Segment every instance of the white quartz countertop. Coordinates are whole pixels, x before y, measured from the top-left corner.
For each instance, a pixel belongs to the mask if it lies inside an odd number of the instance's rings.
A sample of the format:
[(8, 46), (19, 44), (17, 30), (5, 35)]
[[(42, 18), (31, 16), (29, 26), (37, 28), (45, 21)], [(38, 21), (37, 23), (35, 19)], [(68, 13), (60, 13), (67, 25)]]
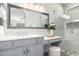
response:
[(27, 38), (32, 38), (41, 37), (45, 37), (42, 35), (27, 35), (23, 36), (4, 36), (0, 37), (0, 41), (4, 41), (13, 40), (17, 40)]
[[(41, 35), (27, 35), (25, 36), (4, 36), (0, 37), (0, 41), (4, 41), (13, 40), (18, 40), (28, 38), (35, 38), (40, 37), (44, 37), (44, 42), (47, 43), (51, 43), (49, 42), (60, 40), (62, 37), (61, 36), (57, 36), (49, 37)], [(56, 40), (56, 39), (57, 39), (58, 40)]]
[(52, 40), (62, 38), (61, 36), (57, 36), (49, 37), (45, 36), (44, 39), (45, 40)]
[(45, 35), (44, 40), (44, 44), (49, 44), (53, 42), (61, 41), (63, 39), (61, 38), (63, 37), (59, 36), (47, 37)]

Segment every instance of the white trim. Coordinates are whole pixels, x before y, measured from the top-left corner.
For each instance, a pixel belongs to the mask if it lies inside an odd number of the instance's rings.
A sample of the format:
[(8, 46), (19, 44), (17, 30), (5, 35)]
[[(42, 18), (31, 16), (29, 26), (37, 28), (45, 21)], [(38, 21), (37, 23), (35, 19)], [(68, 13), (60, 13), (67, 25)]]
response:
[(79, 4), (78, 4), (76, 5), (75, 5), (66, 9), (66, 14), (68, 11), (69, 10), (75, 8), (79, 6)]

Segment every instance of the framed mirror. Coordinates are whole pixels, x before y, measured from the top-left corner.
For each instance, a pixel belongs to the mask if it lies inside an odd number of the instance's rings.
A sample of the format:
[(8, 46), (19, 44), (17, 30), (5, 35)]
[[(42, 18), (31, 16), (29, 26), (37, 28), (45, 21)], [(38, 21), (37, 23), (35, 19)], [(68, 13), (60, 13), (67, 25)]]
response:
[(45, 25), (48, 25), (49, 23), (49, 14), (45, 13), (32, 10), (21, 7), (15, 5), (9, 4), (8, 5), (8, 14), (7, 12), (8, 16), (8, 23), (7, 21), (8, 26), (6, 27), (11, 28), (34, 28), (41, 29), (45, 29)]

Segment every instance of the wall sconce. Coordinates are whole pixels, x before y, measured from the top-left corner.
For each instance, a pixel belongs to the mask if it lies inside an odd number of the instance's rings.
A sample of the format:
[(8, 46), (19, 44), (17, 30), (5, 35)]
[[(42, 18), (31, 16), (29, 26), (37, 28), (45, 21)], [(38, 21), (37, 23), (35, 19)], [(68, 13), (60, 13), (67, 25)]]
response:
[(41, 6), (37, 4), (31, 3), (28, 3), (24, 4), (24, 7), (30, 9), (43, 12), (45, 11), (44, 7)]
[(30, 9), (33, 9), (34, 5), (31, 3), (25, 3), (27, 4), (23, 4), (23, 7)]

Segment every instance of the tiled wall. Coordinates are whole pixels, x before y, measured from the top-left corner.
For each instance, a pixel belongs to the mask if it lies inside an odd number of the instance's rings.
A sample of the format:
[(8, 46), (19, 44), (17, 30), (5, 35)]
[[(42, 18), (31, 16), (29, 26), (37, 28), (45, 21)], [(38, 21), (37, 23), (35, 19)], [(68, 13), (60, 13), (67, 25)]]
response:
[[(66, 51), (67, 51), (72, 55), (79, 55), (79, 21), (78, 23), (74, 23), (71, 25), (66, 23), (68, 21), (72, 21), (78, 19), (79, 19), (79, 15), (78, 17), (79, 13), (79, 7), (75, 8), (74, 8), (69, 11), (68, 14), (71, 15), (71, 20), (67, 20), (65, 23), (65, 31), (64, 30), (65, 34), (64, 39), (61, 44), (61, 48), (65, 50)], [(73, 28), (72, 29), (72, 27), (73, 27)]]

